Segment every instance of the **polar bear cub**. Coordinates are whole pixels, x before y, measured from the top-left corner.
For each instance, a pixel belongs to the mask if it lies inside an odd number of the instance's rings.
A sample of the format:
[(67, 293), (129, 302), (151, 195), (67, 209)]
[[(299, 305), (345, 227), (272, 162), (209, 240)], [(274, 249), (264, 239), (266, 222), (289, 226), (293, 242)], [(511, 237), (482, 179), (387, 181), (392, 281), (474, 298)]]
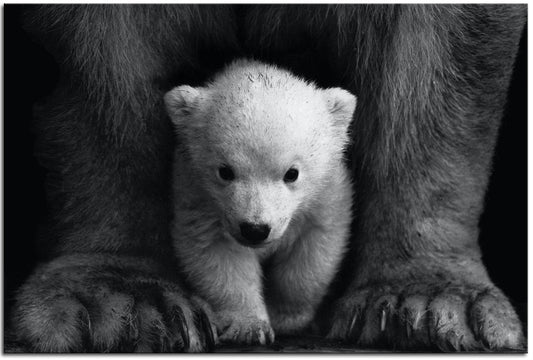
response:
[(202, 298), (212, 306), (220, 340), (242, 343), (268, 343), (274, 341), (274, 333), (296, 333), (309, 325), (338, 268), (346, 248), (351, 220), (352, 188), (349, 174), (342, 155), (349, 140), (348, 131), (356, 104), (356, 97), (341, 88), (320, 89), (282, 69), (256, 61), (238, 60), (228, 66), (203, 87), (179, 86), (167, 93), (164, 99), (168, 113), (176, 128), (178, 145), (175, 151), (173, 180), (174, 210), (172, 233), (176, 253), (188, 282)]

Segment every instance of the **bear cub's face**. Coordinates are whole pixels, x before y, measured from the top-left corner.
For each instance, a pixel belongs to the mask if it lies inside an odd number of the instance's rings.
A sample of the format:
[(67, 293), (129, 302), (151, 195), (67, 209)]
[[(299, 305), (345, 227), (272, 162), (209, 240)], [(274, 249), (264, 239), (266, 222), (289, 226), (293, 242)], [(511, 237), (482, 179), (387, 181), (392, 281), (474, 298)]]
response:
[[(347, 132), (356, 104), (356, 97), (344, 90), (337, 88), (323, 90), (294, 76), (288, 72), (259, 62), (237, 61), (227, 68), (205, 87), (179, 86), (166, 94), (165, 101), (168, 112), (186, 149), (191, 168), (201, 187), (212, 199), (224, 228), (230, 236), (245, 246), (260, 247), (282, 238), (291, 221), (310, 207), (333, 177), (341, 175), (343, 150), (348, 140)], [(190, 171), (185, 168), (176, 171)]]

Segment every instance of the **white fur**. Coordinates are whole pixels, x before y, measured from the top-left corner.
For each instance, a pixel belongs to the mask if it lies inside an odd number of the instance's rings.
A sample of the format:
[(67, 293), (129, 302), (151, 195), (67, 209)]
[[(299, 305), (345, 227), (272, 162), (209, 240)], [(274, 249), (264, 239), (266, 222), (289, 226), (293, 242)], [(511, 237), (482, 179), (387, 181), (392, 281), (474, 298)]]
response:
[[(204, 87), (179, 86), (166, 94), (165, 101), (168, 112), (177, 129), (179, 144), (175, 154), (173, 187), (175, 215), (172, 230), (176, 252), (189, 282), (214, 309), (218, 316), (217, 325), (223, 333), (220, 339), (250, 342), (254, 333), (262, 344), (272, 335), (271, 324), (276, 332), (289, 333), (298, 331), (309, 325), (316, 309), (335, 273), (345, 250), (351, 218), (352, 191), (347, 169), (343, 163), (343, 151), (349, 138), (347, 133), (356, 103), (356, 97), (342, 89), (320, 89), (284, 70), (254, 61), (240, 60), (229, 66)], [(238, 242), (240, 222), (267, 223), (272, 229), (262, 248), (245, 247)], [(236, 175), (234, 181), (224, 181), (217, 175), (221, 164), (230, 165)], [(268, 290), (264, 295), (261, 260), (272, 257), (270, 271), (264, 275)], [(298, 168), (299, 178), (293, 183), (285, 183), (282, 178), (291, 167)]]

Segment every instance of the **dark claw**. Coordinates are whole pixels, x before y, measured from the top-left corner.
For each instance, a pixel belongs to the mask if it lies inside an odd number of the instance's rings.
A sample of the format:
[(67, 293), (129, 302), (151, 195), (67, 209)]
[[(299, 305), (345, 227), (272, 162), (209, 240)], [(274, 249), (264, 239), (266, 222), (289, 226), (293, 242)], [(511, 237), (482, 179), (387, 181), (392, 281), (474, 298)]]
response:
[(346, 334), (346, 338), (350, 338), (354, 328), (355, 324), (357, 320), (357, 307), (354, 307), (352, 311), (352, 313), (350, 317), (351, 321)]
[(410, 339), (412, 334), (411, 324), (408, 322), (406, 322), (406, 334), (408, 339)]
[[(414, 318), (412, 326), (413, 330), (419, 330), (423, 324), (420, 324), (420, 322), (422, 319), (423, 316), (425, 316), (418, 313), (414, 316)], [(427, 322), (429, 320), (426, 320), (426, 324)], [(428, 328), (429, 330), (429, 325)], [(428, 319), (427, 317), (426, 319)]]
[(207, 352), (211, 352), (214, 351), (215, 347), (215, 338), (212, 329), (211, 324), (207, 315), (206, 315), (204, 311), (200, 310), (197, 314), (199, 317), (201, 328), (205, 334), (207, 334), (206, 338)]
[(189, 331), (187, 323), (185, 319), (185, 317), (181, 308), (176, 306), (173, 310), (174, 322), (177, 323), (178, 327), (183, 343), (183, 349), (184, 351), (188, 351), (190, 344)]
[(79, 296), (74, 295), (74, 298), (83, 306), (80, 310), (77, 315), (80, 324), (83, 324), (82, 329), (82, 344), (80, 350), (87, 352), (91, 352), (98, 351), (98, 349), (94, 349), (93, 344), (92, 335), (92, 329), (91, 320), (89, 312), (90, 305), (87, 301), (83, 301), (83, 299)]
[(481, 337), (482, 331), (482, 326), (480, 323), (477, 329), (476, 329), (474, 325), (471, 325), (473, 335), (475, 340), (478, 341), (482, 341), (482, 335)]
[(272, 331), (267, 331), (269, 332), (265, 332), (266, 344), (269, 345), (274, 343), (274, 336)]
[(364, 324), (363, 325), (364, 321), (362, 314), (362, 312), (360, 308), (356, 306), (353, 311), (351, 319), (352, 318), (350, 326), (348, 332), (348, 339), (352, 339), (355, 342), (357, 342), (359, 338)]
[(171, 351), (172, 347), (170, 343), (170, 339), (167, 337), (162, 337), (160, 341), (161, 341), (161, 351), (162, 353), (166, 353), (170, 351)]
[(492, 344), (489, 343), (486, 339), (482, 338), (480, 338), (482, 339), (477, 341), (481, 341), (482, 346), (489, 350), (493, 350), (493, 348)]
[(128, 338), (129, 339), (133, 339), (129, 342), (132, 344), (136, 342), (139, 337), (139, 331), (137, 321), (135, 320), (136, 316), (136, 312), (135, 314), (132, 314), (126, 315), (125, 319), (127, 328)]
[(384, 332), (386, 328), (387, 318), (387, 314), (384, 306), (381, 310), (381, 317), (380, 326), (381, 332)]
[(259, 344), (260, 342), (260, 340), (259, 331), (252, 331), (252, 340), (251, 338), (252, 344)]
[(410, 312), (407, 308), (404, 308), (403, 313), (401, 316), (401, 317), (405, 323), (405, 327), (407, 339), (410, 339), (412, 334), (412, 328)]
[(446, 337), (445, 346), (448, 352), (454, 351), (455, 352), (460, 351), (460, 342), (458, 338), (453, 332), (454, 331), (449, 331)]

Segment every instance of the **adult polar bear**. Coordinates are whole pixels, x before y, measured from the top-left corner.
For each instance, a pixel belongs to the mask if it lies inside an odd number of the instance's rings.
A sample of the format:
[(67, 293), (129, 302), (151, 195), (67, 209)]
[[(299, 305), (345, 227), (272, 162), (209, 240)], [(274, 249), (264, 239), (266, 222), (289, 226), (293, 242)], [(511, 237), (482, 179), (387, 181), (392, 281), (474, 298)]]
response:
[(363, 5), (325, 6), (242, 5), (238, 6), (53, 5), (28, 9), (27, 26), (54, 54), (62, 70), (62, 80), (55, 94), (38, 110), (37, 139), (39, 157), (50, 173), (48, 189), (54, 220), (50, 224), (52, 259), (35, 271), (19, 291), (13, 322), (17, 338), (36, 351), (127, 350), (203, 350), (214, 342), (207, 308), (172, 277), (175, 268), (170, 249), (169, 224), (170, 157), (173, 149), (171, 128), (161, 102), (163, 93), (177, 83), (200, 84), (226, 61), (243, 54), (280, 64), (325, 86), (342, 86), (359, 96), (353, 129), (353, 164), (360, 197), (355, 200), (359, 215), (354, 224), (354, 250), (347, 261), (353, 268), (350, 285), (336, 304), (329, 335), (355, 343), (411, 349), (434, 345), (443, 350), (524, 348), (523, 337), (519, 321), (505, 296), (492, 284), (482, 264), (477, 241), (477, 224), (482, 208), (492, 154), (520, 35), (526, 20), (525, 5)]

